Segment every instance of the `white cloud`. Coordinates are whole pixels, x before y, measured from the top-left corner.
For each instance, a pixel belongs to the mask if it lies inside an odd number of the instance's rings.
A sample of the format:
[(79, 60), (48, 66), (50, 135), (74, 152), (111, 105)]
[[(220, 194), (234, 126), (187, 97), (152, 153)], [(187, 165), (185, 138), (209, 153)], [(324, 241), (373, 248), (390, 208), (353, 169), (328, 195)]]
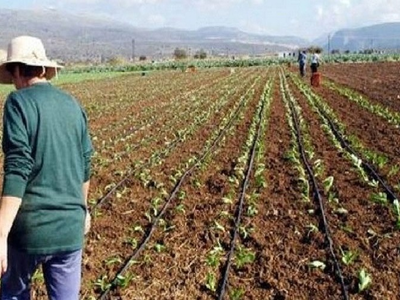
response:
[(189, 0), (186, 2), (193, 2), (193, 5), (197, 6), (199, 8), (204, 11), (209, 11), (221, 9), (227, 9), (235, 5), (248, 2), (251, 2), (247, 4), (261, 5), (264, 4), (264, 0)]
[(147, 20), (149, 24), (153, 25), (151, 26), (159, 27), (164, 26), (166, 21), (165, 17), (161, 15), (154, 14), (149, 16), (148, 16)]
[(391, 22), (400, 21), (399, 5), (399, 0), (332, 0), (328, 0), (323, 4), (319, 4), (315, 7), (317, 18), (319, 25), (324, 27), (328, 30), (331, 30), (340, 28), (359, 27), (384, 22)]
[[(112, 4), (113, 6), (120, 7), (132, 7), (137, 5), (148, 4), (155, 4), (163, 2), (168, 0), (113, 0), (111, 4), (110, 1), (104, 0), (65, 0), (61, 1), (56, 2), (61, 5), (64, 4), (73, 4), (75, 3), (81, 5), (92, 5), (94, 4), (99, 5)], [(47, 1), (49, 2), (53, 2), (54, 4), (54, 1)]]

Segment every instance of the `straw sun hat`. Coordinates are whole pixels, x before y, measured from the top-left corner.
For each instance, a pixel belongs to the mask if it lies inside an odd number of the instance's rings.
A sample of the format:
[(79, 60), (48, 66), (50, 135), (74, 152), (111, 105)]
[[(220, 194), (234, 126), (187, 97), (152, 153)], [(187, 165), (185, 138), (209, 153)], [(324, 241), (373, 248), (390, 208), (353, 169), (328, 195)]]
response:
[(6, 70), (6, 64), (18, 62), (31, 66), (41, 66), (46, 68), (46, 79), (50, 79), (54, 77), (57, 73), (57, 69), (63, 68), (63, 66), (59, 65), (54, 61), (49, 60), (46, 55), (44, 46), (41, 40), (37, 38), (29, 36), (20, 36), (11, 40), (9, 44), (6, 58), (2, 57), (1, 50), (0, 53), (0, 83), (11, 84), (12, 82), (12, 77), (10, 73)]

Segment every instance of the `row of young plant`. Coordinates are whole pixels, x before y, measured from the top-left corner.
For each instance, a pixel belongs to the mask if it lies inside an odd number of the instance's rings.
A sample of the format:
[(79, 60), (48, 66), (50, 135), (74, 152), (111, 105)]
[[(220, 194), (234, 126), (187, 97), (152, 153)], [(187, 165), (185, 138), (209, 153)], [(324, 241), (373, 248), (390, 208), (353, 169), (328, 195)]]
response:
[[(83, 104), (90, 118), (95, 121), (101, 118), (115, 117), (115, 112), (118, 111), (120, 116), (129, 116), (127, 108), (136, 102), (139, 106), (142, 103), (156, 103), (163, 99), (168, 99), (175, 96), (178, 90), (181, 92), (194, 90), (206, 83), (212, 83), (218, 81), (223, 78), (227, 77), (227, 73), (222, 70), (218, 72), (212, 72), (209, 74), (199, 73), (194, 76), (184, 76), (184, 74), (178, 74), (170, 72), (161, 72), (152, 76), (142, 77), (138, 77), (131, 74), (108, 80), (90, 81), (77, 84), (67, 85), (64, 87), (77, 97)], [(159, 84), (162, 79), (163, 84)]]
[[(382, 170), (385, 165), (389, 163), (384, 154), (373, 152), (372, 150), (368, 149), (355, 137), (350, 134), (345, 126), (337, 117), (332, 109), (317, 95), (310, 90), (307, 86), (294, 76), (291, 77), (291, 78), (307, 98), (310, 103), (317, 109), (321, 116), (321, 118), (325, 118), (326, 126), (330, 127), (334, 126), (340, 136), (344, 137), (344, 142), (341, 143), (335, 136), (335, 143), (337, 148), (343, 150), (343, 144), (348, 145), (348, 149), (345, 152), (347, 157), (352, 161), (355, 168), (358, 172), (365, 183), (375, 189), (383, 186), (386, 190), (395, 191), (399, 191), (400, 186), (396, 186), (392, 187), (382, 180), (377, 180), (373, 174), (379, 175), (378, 172), (371, 172), (365, 169), (366, 161), (378, 170)], [(371, 200), (380, 203), (389, 203), (388, 193), (377, 191), (371, 195)], [(387, 175), (389, 177), (398, 173), (400, 168), (396, 165), (392, 165), (392, 167)], [(391, 201), (395, 201), (397, 197), (392, 197)], [(354, 149), (353, 151), (349, 151), (349, 149)], [(389, 194), (393, 194), (393, 192), (389, 192)]]
[[(139, 111), (135, 114), (113, 123), (106, 127), (96, 132), (96, 134), (93, 138), (99, 147), (100, 151), (110, 154), (110, 160), (114, 156), (120, 156), (118, 149), (121, 149), (121, 143), (125, 147), (124, 152), (130, 152), (132, 148), (136, 148), (132, 144), (130, 140), (136, 138), (136, 134), (142, 130), (151, 130), (152, 126), (157, 126), (160, 135), (164, 132), (171, 132), (170, 128), (174, 128), (173, 123), (185, 118), (188, 122), (192, 119), (195, 119), (197, 114), (201, 111), (207, 108), (207, 106), (220, 96), (228, 92), (233, 92), (230, 88), (243, 80), (251, 74), (241, 72), (241, 76), (227, 77), (216, 82), (207, 83), (187, 92), (178, 94), (170, 98), (165, 102), (152, 104), (152, 106), (145, 110)], [(155, 140), (161, 138), (157, 136), (153, 135), (147, 139)]]
[(370, 112), (377, 115), (388, 122), (390, 124), (400, 128), (400, 112), (395, 112), (389, 108), (385, 106), (378, 104), (374, 104), (369, 101), (366, 97), (355, 91), (351, 89), (337, 84), (331, 81), (323, 81), (330, 89), (339, 93), (339, 94), (356, 103)]
[[(313, 141), (309, 134), (308, 125), (303, 118), (301, 107), (291, 92), (286, 78), (282, 72), (280, 73), (281, 91), (282, 97), (286, 107), (289, 126), (291, 129), (292, 139), (291, 143), (292, 147), (288, 157), (295, 165), (299, 173), (299, 181), (302, 187), (302, 192), (304, 200), (309, 203), (308, 213), (313, 214), (320, 213), (315, 216), (321, 220), (316, 220), (320, 225), (328, 245), (327, 250), (330, 258), (333, 262), (335, 275), (338, 279), (344, 299), (348, 299), (347, 290), (341, 268), (336, 255), (336, 248), (334, 244), (330, 228), (331, 226), (327, 216), (329, 212), (326, 208), (325, 202), (330, 203), (334, 201), (334, 204), (340, 206), (339, 200), (333, 192), (334, 182), (334, 177), (324, 173), (325, 168), (324, 163), (321, 159), (316, 157), (313, 145)], [(309, 262), (309, 267), (324, 270), (326, 267), (326, 262), (321, 258)], [(309, 233), (320, 230), (318, 225), (312, 223), (307, 225)], [(344, 208), (340, 207), (333, 210), (334, 213), (342, 212)], [(312, 193), (312, 199), (309, 198)], [(322, 178), (325, 175), (329, 176)]]
[[(161, 228), (163, 233), (161, 235), (168, 231), (173, 230), (175, 226), (167, 220), (162, 217), (173, 200), (177, 202), (175, 206), (175, 213), (185, 213), (185, 206), (184, 202), (186, 195), (180, 188), (186, 178), (196, 169), (202, 169), (213, 150), (224, 138), (232, 127), (234, 122), (238, 120), (238, 115), (246, 105), (247, 101), (251, 98), (252, 91), (259, 78), (257, 78), (248, 90), (235, 105), (227, 116), (223, 118), (220, 124), (215, 128), (206, 142), (199, 156), (192, 156), (185, 161), (173, 171), (173, 176), (169, 178), (170, 183), (161, 183), (156, 185), (160, 193), (151, 199), (151, 205), (145, 214), (149, 222), (147, 226), (138, 225), (138, 224), (133, 225), (134, 231), (132, 236), (128, 238), (130, 244), (135, 251), (131, 258), (131, 263), (138, 258), (139, 252), (145, 249), (145, 244), (149, 243), (152, 234), (157, 227)], [(127, 276), (123, 274), (126, 270), (122, 270), (125, 271), (116, 275), (115, 279), (110, 282), (106, 285), (103, 284), (105, 277), (102, 275), (96, 283), (99, 286), (107, 287), (104, 291), (103, 295), (105, 295), (113, 285), (121, 286), (120, 281), (121, 278), (126, 278)], [(159, 242), (147, 248), (153, 249), (158, 253), (167, 251), (166, 246)], [(150, 174), (146, 181), (142, 181), (143, 186), (147, 186), (147, 180), (155, 181)], [(172, 191), (167, 193), (167, 186), (172, 186)], [(149, 234), (143, 238), (144, 232)], [(138, 179), (143, 180), (139, 175)], [(160, 163), (159, 160), (156, 164)]]
[[(160, 152), (154, 152), (152, 156), (146, 161), (145, 166), (143, 164), (134, 168), (136, 169), (135, 176), (142, 184), (147, 190), (150, 184), (160, 190), (160, 193), (166, 195), (164, 184), (160, 183), (156, 183), (151, 176), (151, 167), (158, 166), (162, 164), (168, 153), (165, 151)], [(160, 204), (158, 198), (154, 197), (152, 201), (151, 206), (149, 213), (152, 209), (153, 214), (146, 213), (148, 219), (150, 219), (154, 214), (154, 212), (159, 212), (158, 208)], [(125, 187), (121, 187), (122, 191), (117, 192), (117, 197), (123, 197), (123, 191), (126, 191)], [(168, 151), (172, 151), (171, 147)]]
[[(345, 130), (344, 125), (340, 123), (334, 115), (334, 112), (315, 94), (300, 80), (294, 76), (290, 77), (299, 89), (300, 89), (310, 105), (319, 116), (323, 124), (322, 127), (331, 140), (339, 151), (343, 153), (346, 158), (353, 164), (355, 170), (363, 181), (376, 192), (371, 193), (370, 200), (376, 203), (388, 203), (387, 193), (378, 190), (378, 182), (369, 176), (363, 167), (361, 158), (344, 148), (340, 141), (337, 138), (337, 134), (333, 133), (332, 124), (334, 123), (342, 134)], [(358, 274), (359, 282), (358, 287), (360, 292), (370, 287), (372, 281), (372, 277), (365, 268), (360, 268)], [(342, 262), (347, 265), (355, 261), (361, 252), (359, 248), (355, 250), (341, 251), (342, 258)], [(388, 208), (394, 216), (397, 224), (398, 224), (399, 207), (397, 199), (394, 199), (392, 209)], [(349, 213), (345, 208), (339, 207), (341, 213), (346, 214)], [(371, 234), (376, 235), (372, 230), (367, 231)], [(339, 204), (337, 197), (336, 203)], [(358, 146), (359, 150), (362, 147)]]
[[(230, 80), (223, 85), (218, 83), (207, 95), (201, 89), (184, 98), (179, 96), (175, 99), (171, 99), (169, 107), (163, 107), (156, 112), (152, 111), (150, 115), (140, 116), (139, 120), (133, 124), (132, 130), (123, 135), (118, 134), (112, 137), (103, 137), (100, 145), (94, 147), (99, 150), (95, 152), (93, 159), (96, 173), (102, 173), (106, 170), (110, 170), (110, 165), (114, 165), (118, 161), (126, 161), (132, 154), (136, 154), (137, 149), (141, 147), (151, 147), (151, 145), (162, 140), (164, 145), (173, 144), (175, 140), (180, 139), (187, 133), (187, 129), (176, 129), (181, 122), (193, 123), (199, 124), (202, 118), (202, 114), (207, 111), (217, 111), (227, 103), (222, 101), (238, 90), (232, 88), (242, 77), (235, 78), (237, 80)], [(150, 135), (148, 133), (154, 131), (158, 131)], [(124, 170), (119, 176), (124, 176)]]
[[(211, 94), (211, 100), (205, 102), (203, 98), (199, 101), (202, 105), (201, 109), (194, 109), (188, 113), (182, 115), (176, 114), (170, 118), (176, 120), (175, 125), (154, 134), (149, 134), (149, 132), (134, 146), (129, 145), (130, 149), (123, 158), (122, 162), (124, 165), (125, 169), (118, 171), (119, 178), (124, 181), (134, 173), (136, 177), (147, 186), (155, 183), (150, 177), (150, 168), (162, 165), (164, 159), (179, 145), (190, 139), (193, 134), (207, 121), (211, 119), (217, 112), (221, 113), (231, 105), (235, 105), (235, 103), (231, 103), (235, 96), (240, 95), (244, 89), (247, 89), (253, 77), (249, 77), (242, 81), (243, 84), (234, 86), (228, 85), (224, 89), (219, 88), (219, 91)], [(137, 151), (132, 151), (137, 149), (141, 146), (145, 146), (150, 149), (149, 156), (143, 158), (144, 161), (139, 159)], [(106, 186), (103, 192), (109, 195), (109, 191), (121, 184), (114, 181), (116, 177), (112, 176), (113, 182)], [(164, 147), (160, 149), (150, 147), (152, 141), (158, 141), (163, 140)], [(161, 136), (173, 132), (173, 136), (168, 139)], [(175, 129), (182, 127), (182, 123), (190, 125), (182, 129)], [(126, 169), (127, 160), (131, 162)], [(213, 99), (215, 95), (220, 98)], [(100, 198), (104, 199), (103, 193)]]
[[(185, 76), (175, 76), (169, 77), (168, 74), (164, 74), (163, 83), (161, 85), (159, 76), (149, 77), (137, 82), (134, 76), (125, 76), (123, 80), (119, 80), (115, 86), (115, 84), (109, 87), (111, 91), (109, 95), (102, 95), (107, 101), (100, 102), (101, 106), (96, 100), (96, 109), (92, 108), (92, 111), (87, 113), (94, 118), (111, 119), (108, 125), (104, 124), (99, 128), (95, 128), (103, 134), (106, 134), (111, 131), (114, 132), (121, 132), (125, 128), (127, 123), (125, 120), (134, 121), (137, 119), (146, 119), (156, 115), (160, 111), (173, 105), (177, 105), (181, 102), (188, 102), (192, 96), (210, 89), (215, 89), (218, 85), (250, 72), (239, 72), (233, 76), (229, 76), (224, 72), (214, 72), (206, 76), (202, 73), (197, 76), (189, 78)], [(118, 115), (123, 116), (115, 120), (115, 110), (121, 111)], [(92, 107), (92, 104), (86, 104), (86, 106)], [(130, 113), (133, 109), (134, 114)]]
[[(242, 286), (228, 283), (232, 264), (234, 273), (246, 265), (255, 263), (256, 251), (245, 246), (244, 241), (249, 238), (254, 230), (261, 230), (251, 225), (251, 218), (257, 214), (258, 198), (261, 189), (265, 188), (266, 183), (263, 174), (265, 167), (263, 160), (265, 150), (263, 140), (268, 120), (267, 116), (270, 102), (274, 75), (270, 74), (270, 78), (266, 84), (259, 100), (248, 131), (247, 138), (235, 163), (234, 171), (228, 179), (230, 185), (227, 194), (221, 199), (223, 203), (222, 210), (211, 223), (210, 229), (213, 235), (217, 237), (205, 260), (208, 269), (205, 281), (205, 287), (220, 299), (223, 299), (227, 289), (230, 299), (242, 299), (247, 291)], [(231, 211), (234, 206), (235, 211)]]
[[(383, 175), (385, 179), (393, 186), (389, 188), (396, 192), (400, 192), (400, 184), (398, 180), (400, 172), (400, 165), (397, 159), (396, 153), (392, 154), (388, 152), (385, 153), (373, 151), (364, 146), (362, 142), (356, 137), (348, 134), (347, 139), (352, 148), (362, 156), (366, 161), (371, 163), (378, 172)], [(357, 92), (349, 88), (344, 87), (330, 81), (329, 80), (326, 84), (330, 89), (337, 92), (341, 95), (354, 102), (371, 113), (377, 116), (387, 123), (387, 126), (397, 129), (400, 128), (400, 113), (396, 112), (389, 108), (383, 105), (371, 103), (369, 99)], [(397, 197), (391, 196), (392, 199)]]

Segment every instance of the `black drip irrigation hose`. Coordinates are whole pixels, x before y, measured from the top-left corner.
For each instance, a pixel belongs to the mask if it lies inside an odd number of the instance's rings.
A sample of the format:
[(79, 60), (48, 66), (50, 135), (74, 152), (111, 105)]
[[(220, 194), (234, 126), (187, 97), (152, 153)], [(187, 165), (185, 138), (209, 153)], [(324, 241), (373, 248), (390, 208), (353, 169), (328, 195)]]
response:
[(106, 300), (109, 294), (114, 287), (115, 289), (117, 278), (125, 273), (143, 250), (149, 241), (152, 235), (156, 228), (159, 221), (163, 216), (169, 205), (175, 197), (184, 181), (194, 170), (197, 167), (198, 163), (202, 162), (213, 150), (223, 137), (232, 124), (236, 119), (245, 103), (245, 98), (244, 96), (241, 102), (236, 110), (234, 114), (224, 128), (220, 130), (220, 132), (208, 150), (204, 152), (202, 156), (198, 160), (198, 162), (191, 167), (182, 175), (180, 179), (174, 187), (169, 197), (160, 212), (154, 220), (147, 231), (145, 236), (140, 245), (128, 259), (126, 259), (124, 264), (120, 270), (117, 273), (110, 286), (100, 295), (99, 300)]
[[(391, 187), (386, 183), (374, 168), (373, 166), (363, 160), (361, 160), (361, 164), (364, 169), (376, 180), (381, 184), (386, 193), (388, 197), (392, 202), (397, 199), (398, 199), (394, 192), (393, 192)], [(325, 111), (319, 107), (318, 108), (319, 110), (323, 115), (328, 122), (330, 127), (332, 130), (335, 136), (339, 141), (342, 147), (344, 148), (350, 153), (357, 157), (360, 157), (358, 153), (354, 150), (344, 138), (337, 128), (337, 127), (333, 122), (327, 115)]]
[(334, 250), (333, 242), (330, 231), (321, 194), (320, 194), (318, 185), (315, 178), (314, 174), (306, 156), (304, 148), (304, 144), (302, 140), (300, 127), (297, 114), (294, 106), (292, 102), (288, 100), (292, 114), (292, 118), (294, 122), (296, 129), (296, 135), (302, 159), (305, 166), (313, 187), (314, 193), (314, 197), (318, 202), (320, 209), (325, 232), (325, 236), (328, 242), (329, 247), (329, 251), (333, 260), (336, 271), (340, 282), (343, 298), (346, 300), (350, 299), (349, 298), (343, 275), (341, 270), (340, 265), (336, 257)]
[(239, 233), (239, 229), (240, 223), (242, 217), (244, 200), (248, 183), (250, 179), (251, 172), (254, 164), (254, 159), (256, 152), (256, 144), (259, 139), (261, 130), (261, 125), (263, 120), (262, 116), (265, 106), (264, 101), (259, 113), (259, 121), (257, 125), (257, 133), (253, 140), (251, 148), (251, 154), (248, 159), (245, 179), (243, 180), (239, 200), (239, 204), (236, 215), (235, 220), (233, 235), (230, 244), (230, 249), (224, 269), (223, 275), (218, 293), (218, 300), (222, 300), (225, 294), (228, 281), (229, 273), (232, 262), (232, 258), (234, 254), (236, 241), (238, 237)]
[[(135, 168), (131, 168), (126, 174), (124, 178), (119, 181), (108, 193), (98, 200), (96, 204), (90, 210), (94, 210), (98, 208), (121, 186), (129, 179), (130, 179), (132, 175), (136, 170)], [(166, 148), (167, 152), (174, 147), (178, 143), (180, 139), (177, 139)], [(147, 163), (143, 164), (140, 168), (145, 168), (151, 165), (151, 159), (148, 159)], [(164, 156), (159, 156), (162, 157)]]

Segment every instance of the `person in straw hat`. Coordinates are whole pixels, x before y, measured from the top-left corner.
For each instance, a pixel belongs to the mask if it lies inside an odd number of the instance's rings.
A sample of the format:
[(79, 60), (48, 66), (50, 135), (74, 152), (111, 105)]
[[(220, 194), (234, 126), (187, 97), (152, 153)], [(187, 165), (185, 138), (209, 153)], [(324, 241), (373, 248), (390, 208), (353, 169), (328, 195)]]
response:
[(14, 84), (16, 90), (9, 94), (4, 106), (3, 129), (4, 174), (2, 195), (0, 202), (0, 257), (1, 299), (29, 299), (31, 276), (41, 264), (49, 298), (58, 300), (79, 298), (82, 251), (85, 231), (87, 232), (90, 222), (90, 216), (87, 210), (87, 199), (90, 176), (90, 164), (92, 149), (85, 112), (74, 98), (65, 92), (51, 85), (48, 81), (56, 75), (61, 66), (47, 58), (41, 39), (28, 36), (20, 36), (11, 40), (8, 46), (7, 57), (0, 65), (0, 83)]

